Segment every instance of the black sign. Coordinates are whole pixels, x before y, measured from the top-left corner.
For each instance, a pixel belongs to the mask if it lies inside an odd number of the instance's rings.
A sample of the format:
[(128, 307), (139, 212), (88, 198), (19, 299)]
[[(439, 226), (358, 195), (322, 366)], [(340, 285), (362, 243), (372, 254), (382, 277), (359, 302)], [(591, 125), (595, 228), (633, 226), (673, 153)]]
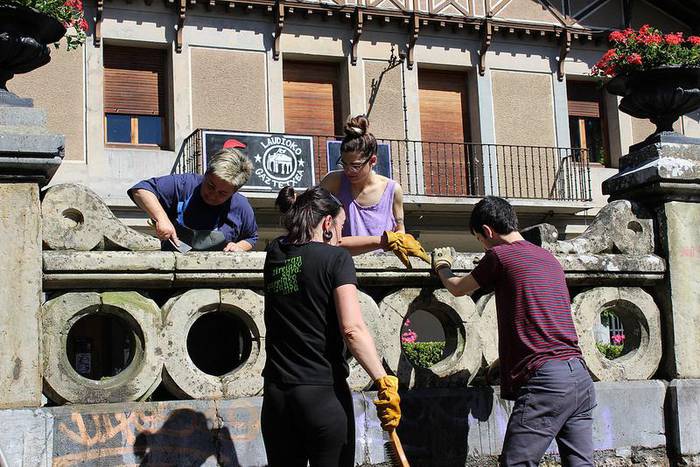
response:
[(296, 188), (307, 188), (314, 185), (313, 149), (313, 141), (311, 137), (270, 134), (236, 133), (232, 132), (203, 131), (203, 167), (207, 167), (207, 161), (215, 154), (222, 149), (231, 147), (240, 148), (245, 152), (253, 164), (253, 174), (243, 189), (248, 190), (277, 191), (283, 187), (291, 185)]
[[(374, 168), (374, 171), (379, 174), (391, 179), (392, 175), (390, 147), (388, 143), (378, 143), (377, 148), (377, 163)], [(340, 156), (340, 147), (342, 143), (341, 141), (327, 141), (327, 162), (328, 166), (332, 170), (338, 170), (342, 168), (338, 163)]]

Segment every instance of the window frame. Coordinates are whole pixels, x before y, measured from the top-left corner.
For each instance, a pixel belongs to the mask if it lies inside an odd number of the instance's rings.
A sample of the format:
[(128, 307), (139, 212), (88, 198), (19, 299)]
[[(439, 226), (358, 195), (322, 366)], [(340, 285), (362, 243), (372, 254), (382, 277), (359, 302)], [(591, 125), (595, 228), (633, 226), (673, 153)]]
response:
[[(567, 118), (570, 122), (572, 118), (577, 119), (577, 129), (580, 142), (587, 142), (585, 123), (585, 118), (597, 118), (600, 123), (600, 127), (603, 153), (604, 153), (602, 161), (592, 161), (590, 157), (590, 149), (580, 144), (578, 148), (571, 148), (585, 150), (584, 158), (588, 163), (600, 165), (610, 168), (612, 159), (610, 145), (610, 136), (608, 133), (607, 111), (605, 103), (604, 92), (602, 89), (595, 89), (595, 94), (598, 110), (598, 116), (580, 114), (582, 113), (572, 113), (571, 102), (593, 102), (589, 100), (573, 99), (572, 98), (569, 86), (583, 86), (591, 88), (595, 87), (596, 83), (586, 80), (571, 80), (567, 79)], [(571, 125), (569, 124), (567, 129), (571, 130)]]
[[(159, 144), (149, 143), (138, 143), (138, 118), (145, 115), (131, 114), (115, 114), (110, 112), (103, 115), (104, 136), (104, 141), (105, 147), (112, 148), (130, 148), (153, 149), (167, 150), (169, 147), (168, 131), (167, 130), (168, 126), (165, 121), (166, 117), (161, 115), (156, 115), (161, 118), (162, 134), (163, 135), (162, 139), (163, 143)], [(108, 141), (107, 120), (108, 115), (117, 115), (128, 116), (130, 119), (130, 135), (131, 141), (128, 143), (112, 142)], [(154, 115), (146, 115), (149, 116), (156, 116)]]
[[(109, 148), (160, 150), (172, 150), (171, 139), (171, 132), (172, 98), (170, 86), (170, 72), (169, 61), (170, 53), (167, 48), (159, 47), (160, 44), (156, 44), (152, 47), (141, 44), (108, 44), (103, 47), (103, 77), (106, 73), (104, 54), (111, 48), (126, 49), (132, 49), (136, 54), (140, 50), (159, 50), (162, 54), (162, 61), (159, 65), (159, 84), (160, 88), (158, 98), (159, 113), (123, 113), (108, 111), (104, 106), (102, 111), (103, 141), (104, 147)], [(161, 118), (161, 144), (138, 143), (139, 127), (139, 117), (157, 117)], [(107, 121), (109, 115), (118, 115), (130, 117), (130, 143), (109, 141)], [(104, 96), (107, 89), (103, 80), (103, 102), (107, 101)]]

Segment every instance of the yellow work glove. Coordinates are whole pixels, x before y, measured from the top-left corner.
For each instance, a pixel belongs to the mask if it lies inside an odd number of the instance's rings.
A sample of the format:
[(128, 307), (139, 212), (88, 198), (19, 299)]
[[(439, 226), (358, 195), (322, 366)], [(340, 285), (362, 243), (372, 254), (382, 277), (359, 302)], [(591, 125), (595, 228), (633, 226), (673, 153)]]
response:
[(432, 263), (432, 268), (437, 272), (438, 269), (445, 267), (451, 268), (454, 261), (454, 257), (456, 253), (453, 247), (444, 247), (442, 248), (438, 248), (434, 250), (431, 255)]
[(398, 377), (387, 375), (380, 378), (375, 381), (378, 391), (378, 399), (373, 401), (376, 407), (378, 417), (381, 422), (382, 428), (386, 431), (390, 431), (396, 429), (399, 423), (401, 417), (400, 402), (400, 398), (398, 392)]
[(430, 264), (430, 259), (427, 253), (419, 242), (412, 235), (399, 232), (385, 231), (385, 234), (387, 242), (387, 250), (394, 252), (394, 253), (408, 269), (412, 268), (411, 264), (409, 260), (409, 256), (415, 256)]

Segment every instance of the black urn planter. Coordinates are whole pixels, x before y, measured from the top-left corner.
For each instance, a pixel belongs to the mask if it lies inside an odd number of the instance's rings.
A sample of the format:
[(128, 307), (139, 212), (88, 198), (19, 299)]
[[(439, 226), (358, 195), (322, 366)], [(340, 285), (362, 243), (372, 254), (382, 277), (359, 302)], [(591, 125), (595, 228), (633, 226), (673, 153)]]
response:
[(7, 82), (16, 74), (29, 72), (48, 63), (50, 59), (49, 45), (59, 41), (67, 31), (63, 25), (54, 18), (30, 8), (11, 3), (1, 3), (0, 8), (0, 105), (23, 106), (32, 106), (31, 99), (22, 99), (7, 90)]
[(700, 108), (700, 68), (696, 67), (667, 66), (654, 69), (619, 75), (611, 79), (605, 86), (610, 93), (623, 97), (618, 107), (621, 111), (637, 118), (648, 119), (656, 125), (656, 132), (647, 139), (664, 132), (674, 132), (673, 123), (681, 116)]

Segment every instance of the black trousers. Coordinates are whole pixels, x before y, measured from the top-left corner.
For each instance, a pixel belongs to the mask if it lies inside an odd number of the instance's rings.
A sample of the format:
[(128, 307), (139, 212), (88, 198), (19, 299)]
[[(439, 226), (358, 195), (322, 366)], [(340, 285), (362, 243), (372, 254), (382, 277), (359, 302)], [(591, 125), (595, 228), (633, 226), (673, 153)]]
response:
[(269, 467), (306, 467), (308, 462), (311, 467), (354, 467), (355, 434), (353, 406), (351, 393), (346, 382), (338, 383), (334, 386), (294, 385), (265, 381), (261, 419), (263, 436)]

